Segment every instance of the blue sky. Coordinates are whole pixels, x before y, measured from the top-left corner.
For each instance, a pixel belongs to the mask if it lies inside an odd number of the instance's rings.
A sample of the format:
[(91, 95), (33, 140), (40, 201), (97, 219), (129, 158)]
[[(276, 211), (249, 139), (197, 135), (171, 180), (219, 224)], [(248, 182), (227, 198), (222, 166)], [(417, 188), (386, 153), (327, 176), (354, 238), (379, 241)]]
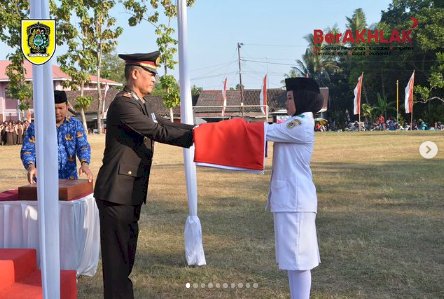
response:
[[(324, 29), (337, 24), (342, 31), (345, 27), (347, 17), (351, 17), (355, 9), (362, 8), (366, 16), (368, 25), (380, 20), (381, 10), (386, 10), (391, 0), (313, 0), (309, 1), (293, 0), (196, 0), (195, 5), (188, 9), (188, 62), (191, 84), (208, 89), (222, 89), (223, 81), (226, 77), (230, 88), (239, 83), (239, 72), (237, 56), (237, 42), (243, 43), (240, 52), (241, 56), (242, 80), (245, 88), (260, 88), (264, 75), (268, 74), (268, 88), (279, 88), (285, 75), (306, 50), (307, 43), (303, 38), (315, 29)], [(146, 22), (136, 27), (128, 27), (127, 22), (128, 14), (120, 7), (115, 7), (114, 13), (124, 30), (116, 49), (116, 53), (146, 52), (156, 50), (154, 27)], [(0, 59), (6, 59), (7, 49), (4, 44), (0, 44)], [(56, 49), (56, 55), (63, 52), (63, 47)], [(178, 80), (178, 65), (173, 73)], [(175, 18), (173, 22), (175, 27), (177, 22)]]

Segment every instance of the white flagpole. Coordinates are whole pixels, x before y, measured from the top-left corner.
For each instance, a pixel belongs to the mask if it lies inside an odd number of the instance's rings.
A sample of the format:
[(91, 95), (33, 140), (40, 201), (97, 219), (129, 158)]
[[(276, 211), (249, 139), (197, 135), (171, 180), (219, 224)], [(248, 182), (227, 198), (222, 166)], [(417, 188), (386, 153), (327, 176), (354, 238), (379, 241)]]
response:
[[(201, 224), (197, 214), (197, 190), (196, 167), (194, 161), (194, 145), (189, 149), (184, 149), (185, 174), (186, 178), (189, 215), (186, 220), (184, 232), (185, 246), (185, 254), (188, 265), (198, 265), (196, 266), (206, 265), (205, 255), (203, 249)], [(187, 11), (186, 0), (178, 0), (178, 16), (179, 62), (180, 91), (181, 99), (181, 121), (188, 124), (193, 124), (193, 119), (191, 93), (190, 83), (188, 71), (187, 36)]]
[[(33, 65), (33, 99), (35, 115), (36, 147), (36, 158), (38, 173), (37, 183), (38, 203), (39, 243), (40, 264), (42, 279), (43, 297), (47, 299), (60, 298), (60, 260), (59, 237), (59, 215), (58, 192), (58, 157), (53, 87), (51, 60), (42, 65)], [(49, 5), (48, 0), (31, 0), (30, 5), (32, 19), (49, 19)]]

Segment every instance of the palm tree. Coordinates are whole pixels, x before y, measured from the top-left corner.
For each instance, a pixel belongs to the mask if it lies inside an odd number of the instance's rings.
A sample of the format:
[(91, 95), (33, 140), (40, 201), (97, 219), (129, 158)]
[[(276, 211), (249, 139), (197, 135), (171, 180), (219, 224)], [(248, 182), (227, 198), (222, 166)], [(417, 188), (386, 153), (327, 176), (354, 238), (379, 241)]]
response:
[(348, 23), (347, 28), (351, 29), (351, 30), (353, 33), (358, 30), (362, 30), (366, 28), (367, 27), (366, 18), (365, 14), (361, 8), (359, 8), (354, 11), (352, 18), (346, 17)]
[(361, 112), (365, 119), (365, 123), (371, 122), (373, 117), (373, 112), (374, 108), (368, 104), (364, 103), (361, 107)]
[[(285, 75), (287, 77), (298, 77), (296, 76), (309, 77), (315, 79), (320, 85), (325, 86), (330, 82), (330, 73), (336, 71), (338, 67), (337, 63), (334, 58), (335, 57), (319, 55), (317, 50), (320, 46), (314, 43), (314, 38), (313, 34), (308, 34), (303, 38), (308, 42), (308, 46), (305, 52), (302, 56), (302, 60), (296, 60), (296, 66), (291, 68), (290, 73)], [(338, 30), (335, 26), (332, 30)]]
[[(335, 61), (327, 59), (318, 55), (313, 53), (308, 47), (305, 53), (302, 57), (302, 60), (297, 60), (296, 62), (297, 66), (292, 67), (292, 74), (296, 74), (297, 76), (308, 77), (315, 79), (321, 86), (326, 86), (330, 81), (330, 73), (336, 71), (338, 67)], [(288, 74), (285, 76), (289, 76)]]
[(392, 111), (396, 112), (396, 108), (393, 106), (397, 105), (395, 101), (389, 102), (387, 102), (387, 98), (385, 96), (381, 96), (378, 92), (377, 94), (377, 101), (376, 106), (373, 107), (373, 111), (377, 114), (383, 114), (386, 120), (387, 118), (387, 113), (388, 111)]

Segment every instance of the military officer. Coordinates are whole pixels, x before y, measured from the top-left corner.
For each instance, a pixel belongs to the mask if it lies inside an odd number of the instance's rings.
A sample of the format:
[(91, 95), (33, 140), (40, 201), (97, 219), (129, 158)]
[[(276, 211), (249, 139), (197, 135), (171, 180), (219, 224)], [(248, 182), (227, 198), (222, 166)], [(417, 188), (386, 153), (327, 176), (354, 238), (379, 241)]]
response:
[(138, 223), (142, 204), (146, 202), (148, 183), (154, 148), (154, 141), (187, 148), (193, 144), (192, 130), (194, 126), (183, 124), (174, 124), (156, 114), (144, 98), (151, 93), (156, 82), (157, 69), (159, 65), (159, 51), (149, 53), (123, 54), (118, 55), (125, 61), (125, 69), (126, 85), (123, 91), (117, 94), (110, 106), (107, 115), (106, 143), (104, 152), (103, 163), (98, 174), (94, 193), (99, 210), (101, 230), (101, 247), (105, 298), (120, 298), (129, 299), (134, 297), (132, 283), (129, 278), (135, 259), (138, 235)]
[(288, 271), (289, 282), (291, 298), (309, 298), (311, 286), (311, 269), (317, 266), (320, 261), (315, 222), (317, 207), (317, 199), (315, 186), (312, 179), (312, 173), (310, 167), (314, 141), (314, 114), (320, 110), (323, 102), (318, 85), (312, 78), (291, 78), (285, 80), (287, 92), (287, 114), (290, 116), (284, 123), (267, 125), (266, 140), (274, 142), (273, 151), (272, 173), (268, 198), (268, 206), (274, 217), (275, 243), (276, 260), (280, 269)]

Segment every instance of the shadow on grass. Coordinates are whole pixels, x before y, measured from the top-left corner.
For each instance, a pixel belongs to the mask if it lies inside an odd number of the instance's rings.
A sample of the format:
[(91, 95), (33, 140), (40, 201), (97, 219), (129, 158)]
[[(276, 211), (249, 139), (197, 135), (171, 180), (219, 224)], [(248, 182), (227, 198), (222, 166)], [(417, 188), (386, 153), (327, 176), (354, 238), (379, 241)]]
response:
[[(437, 298), (443, 295), (444, 267), (442, 251), (444, 238), (443, 231), (442, 171), (444, 160), (414, 160), (410, 161), (347, 163), (313, 163), (313, 173), (318, 192), (319, 204), (317, 224), (322, 263), (313, 272), (312, 295), (316, 298)], [(187, 202), (177, 199), (185, 195), (168, 194), (168, 198), (160, 191), (155, 191), (151, 202), (142, 208), (141, 229), (137, 257), (133, 275), (137, 294), (144, 298), (288, 298), (287, 276), (274, 265), (274, 241), (272, 215), (264, 210), (269, 177), (240, 174), (223, 174), (221, 180), (216, 180), (208, 175), (218, 176), (211, 171), (204, 171), (205, 182), (200, 182), (199, 218), (202, 224), (204, 249), (208, 265), (204, 267), (188, 267), (184, 258), (183, 230), (187, 214)], [(217, 283), (258, 283), (259, 289), (217, 289), (201, 288), (200, 284)], [(199, 283), (198, 287), (188, 289), (184, 287), (186, 283)]]

